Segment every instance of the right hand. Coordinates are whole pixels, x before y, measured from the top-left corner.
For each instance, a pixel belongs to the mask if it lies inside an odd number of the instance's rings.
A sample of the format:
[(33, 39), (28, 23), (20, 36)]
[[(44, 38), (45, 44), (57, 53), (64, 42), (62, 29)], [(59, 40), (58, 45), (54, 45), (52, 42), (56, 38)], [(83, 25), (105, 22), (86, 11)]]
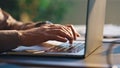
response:
[(45, 42), (49, 40), (55, 40), (63, 42), (66, 42), (68, 40), (71, 44), (73, 40), (75, 40), (76, 37), (80, 35), (76, 32), (73, 32), (73, 30), (70, 26), (66, 26), (57, 24), (47, 24), (42, 26), (41, 27), (29, 29), (28, 30), (20, 31), (21, 34), (20, 35), (21, 45), (35, 45)]

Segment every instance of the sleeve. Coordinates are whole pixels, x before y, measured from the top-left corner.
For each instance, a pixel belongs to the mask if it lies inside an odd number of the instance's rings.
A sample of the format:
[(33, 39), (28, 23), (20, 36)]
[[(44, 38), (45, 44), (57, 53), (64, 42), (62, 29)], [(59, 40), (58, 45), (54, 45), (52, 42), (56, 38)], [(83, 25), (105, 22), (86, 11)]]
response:
[(0, 52), (5, 51), (6, 51), (16, 48), (19, 44), (20, 46), (20, 41), (18, 31), (14, 30), (1, 30), (0, 33)]

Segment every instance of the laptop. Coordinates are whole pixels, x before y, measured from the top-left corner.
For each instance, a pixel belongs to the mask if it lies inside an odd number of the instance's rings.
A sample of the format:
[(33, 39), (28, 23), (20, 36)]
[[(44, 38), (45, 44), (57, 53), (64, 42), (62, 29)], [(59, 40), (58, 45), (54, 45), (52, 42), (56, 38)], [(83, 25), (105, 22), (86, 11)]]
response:
[(37, 48), (42, 50), (30, 50), (30, 49), (18, 52), (19, 51), (5, 52), (1, 54), (4, 55), (20, 55), (35, 56), (45, 56), (49, 57), (47, 56), (52, 57), (69, 57), (74, 58), (72, 57), (79, 58), (84, 58), (90, 55), (95, 51), (102, 45), (103, 33), (103, 27), (105, 20), (105, 14), (106, 0), (87, 0), (87, 11), (86, 15), (87, 13), (86, 20), (86, 29), (85, 40), (77, 40), (73, 42), (72, 46), (70, 46), (70, 44), (68, 42), (64, 43), (56, 41), (51, 41), (51, 40), (44, 43), (43, 44), (44, 46), (48, 46), (46, 48), (42, 47), (35, 46), (33, 47)]

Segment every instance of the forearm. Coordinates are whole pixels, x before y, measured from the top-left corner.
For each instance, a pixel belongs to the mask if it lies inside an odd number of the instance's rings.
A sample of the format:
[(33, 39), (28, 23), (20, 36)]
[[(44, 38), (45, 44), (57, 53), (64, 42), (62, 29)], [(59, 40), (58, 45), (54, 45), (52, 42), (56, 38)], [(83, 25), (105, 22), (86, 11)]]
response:
[[(15, 20), (10, 14), (0, 9), (0, 30), (24, 30), (32, 28), (41, 26), (43, 24), (47, 24), (49, 22), (42, 22), (43, 21), (39, 22), (41, 21), (35, 23), (31, 22), (27, 23), (24, 23), (20, 21)], [(39, 23), (43, 23), (41, 24)]]
[(19, 21), (15, 21), (17, 22), (12, 23), (10, 27), (11, 30), (24, 30), (32, 28), (34, 28), (36, 23), (28, 22), (30, 23), (24, 23)]
[(3, 51), (5, 51), (16, 48), (19, 44), (20, 46), (20, 41), (18, 31), (14, 30), (1, 30), (0, 33), (0, 52)]
[(24, 23), (20, 21), (15, 20), (10, 14), (0, 9), (0, 29), (3, 30), (23, 30), (27, 29), (32, 28), (34, 27), (35, 23), (31, 22), (27, 23)]

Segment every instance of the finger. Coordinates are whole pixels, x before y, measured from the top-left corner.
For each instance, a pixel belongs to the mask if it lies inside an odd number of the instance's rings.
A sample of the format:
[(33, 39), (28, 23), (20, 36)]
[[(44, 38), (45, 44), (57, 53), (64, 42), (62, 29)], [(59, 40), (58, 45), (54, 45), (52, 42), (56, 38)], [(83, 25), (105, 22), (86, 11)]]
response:
[(74, 36), (71, 29), (65, 26), (63, 26), (64, 30), (68, 33), (69, 33), (72, 38), (73, 40), (74, 38)]
[(78, 37), (82, 36), (78, 33), (76, 33), (77, 37)]
[(65, 31), (70, 35), (71, 39), (68, 39), (70, 44), (72, 44), (74, 39), (74, 36), (70, 27), (62, 26)]
[(75, 29), (73, 26), (74, 25), (66, 25), (71, 28), (71, 29), (73, 33), (75, 41), (77, 37), (80, 37), (80, 35)]
[[(72, 30), (71, 32), (70, 28), (67, 27), (62, 25), (57, 24), (55, 25), (51, 25), (51, 29), (58, 29), (63, 31), (60, 33), (59, 34), (63, 33), (67, 36), (68, 40), (69, 40), (73, 39)], [(54, 32), (59, 32), (57, 31), (56, 31)]]
[[(71, 41), (71, 44), (74, 39), (73, 37), (74, 37), (72, 33), (71, 29), (65, 26), (57, 24), (49, 26), (53, 29), (59, 29), (63, 31), (64, 32), (59, 32), (60, 33), (56, 35), (59, 35), (65, 37), (69, 40), (70, 43)], [(59, 31), (55, 31), (57, 34), (58, 32)], [(61, 33), (62, 33), (62, 34), (61, 35)]]
[(72, 44), (73, 42), (73, 40), (69, 40), (69, 44)]
[(74, 28), (73, 29), (72, 25), (68, 25), (68, 26), (71, 30), (74, 38), (75, 41), (76, 39), (76, 34)]
[(54, 29), (52, 30), (48, 33), (55, 35), (56, 35), (67, 38), (68, 40), (72, 40), (72, 37), (66, 33), (66, 32), (61, 29)]
[(63, 37), (56, 35), (51, 35), (50, 38), (50, 40), (54, 40), (62, 42), (68, 42), (66, 41), (68, 40)]
[(71, 38), (70, 40), (69, 38), (69, 42), (71, 45), (74, 39), (74, 36), (70, 28), (63, 27), (66, 32), (69, 33), (69, 34)]

